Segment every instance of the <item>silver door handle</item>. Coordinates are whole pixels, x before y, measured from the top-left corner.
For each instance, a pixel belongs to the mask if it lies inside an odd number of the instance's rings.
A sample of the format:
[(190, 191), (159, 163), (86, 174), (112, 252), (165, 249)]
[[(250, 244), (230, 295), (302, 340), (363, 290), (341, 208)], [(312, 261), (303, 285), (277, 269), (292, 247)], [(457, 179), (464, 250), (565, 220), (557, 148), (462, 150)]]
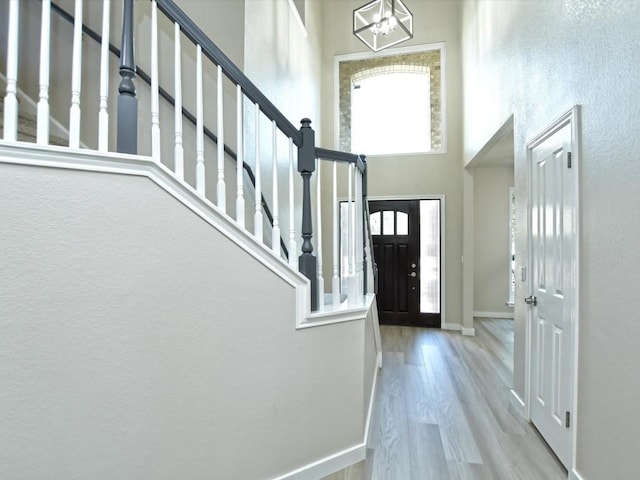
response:
[(407, 275), (410, 277), (415, 277), (417, 276), (416, 272), (411, 272), (411, 273)]
[(530, 297), (526, 297), (524, 300), (526, 304), (536, 306), (537, 304), (537, 297), (533, 296), (528, 296)]

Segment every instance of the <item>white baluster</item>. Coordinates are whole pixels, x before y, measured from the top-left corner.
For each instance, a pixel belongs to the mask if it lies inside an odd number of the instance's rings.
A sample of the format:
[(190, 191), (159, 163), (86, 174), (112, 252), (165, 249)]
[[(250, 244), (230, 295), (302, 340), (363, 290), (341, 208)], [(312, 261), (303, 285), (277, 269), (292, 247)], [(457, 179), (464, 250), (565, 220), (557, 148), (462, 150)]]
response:
[(355, 203), (354, 226), (354, 248), (355, 270), (355, 289), (356, 295), (355, 299), (358, 303), (362, 301), (362, 271), (363, 273), (362, 264), (363, 259), (362, 254), (363, 243), (362, 240), (362, 206), (361, 183), (361, 177), (359, 169), (354, 168), (354, 187)]
[(204, 153), (203, 113), (203, 91), (202, 68), (202, 53), (201, 46), (197, 45), (196, 80), (196, 131), (197, 136), (196, 141), (196, 189), (203, 197), (205, 194), (205, 176)]
[(279, 205), (278, 174), (277, 149), (277, 125), (275, 119), (272, 122), (272, 186), (273, 202), (272, 206), (273, 210), (272, 246), (272, 251), (278, 256), (280, 252), (280, 241), (281, 233), (279, 217)]
[(237, 192), (236, 203), (236, 220), (241, 227), (245, 228), (245, 215), (244, 182), (244, 170), (243, 165), (244, 161), (243, 144), (243, 95), (241, 86), (238, 83), (237, 88), (237, 124), (236, 128), (237, 132), (237, 144), (236, 148), (237, 152), (236, 173)]
[(19, 0), (10, 0), (9, 8), (7, 55), (6, 95), (4, 102), (4, 139), (8, 141), (17, 141), (17, 136), (18, 103), (17, 98), (17, 85), (19, 37)]
[(101, 51), (99, 111), (98, 118), (99, 122), (98, 127), (98, 150), (102, 152), (108, 151), (108, 141), (109, 119), (108, 111), (109, 65), (109, 49), (110, 27), (110, 0), (103, 0), (102, 35)]
[(338, 305), (340, 302), (340, 268), (339, 264), (340, 246), (340, 213), (337, 189), (337, 162), (333, 161), (333, 189), (332, 193), (333, 227), (332, 231), (333, 237), (333, 265), (332, 288), (332, 300), (334, 305)]
[(218, 129), (217, 138), (217, 167), (218, 171), (217, 184), (217, 206), (224, 212), (226, 212), (226, 190), (224, 174), (224, 164), (225, 160), (224, 143), (224, 126), (223, 103), (223, 81), (222, 68), (219, 64), (217, 67), (217, 125)]
[(294, 147), (293, 140), (289, 137), (289, 265), (294, 268), (296, 267), (297, 251), (297, 247), (295, 227), (295, 221), (294, 214), (295, 216), (294, 201)]
[(157, 2), (152, 0), (151, 5), (151, 96), (151, 157), (160, 164), (161, 158), (160, 129), (159, 116), (159, 98), (158, 47)]
[(83, 5), (83, 0), (75, 0), (75, 14), (73, 40), (72, 69), (72, 85), (70, 115), (69, 138), (69, 147), (74, 148), (79, 148), (80, 144), (81, 112), (80, 108), (81, 82), (82, 43)]
[(40, 49), (39, 95), (39, 100), (37, 106), (37, 144), (46, 146), (49, 142), (49, 77), (50, 55), (50, 15), (51, 7), (50, 0), (42, 0), (41, 28)]
[(318, 289), (318, 306), (321, 311), (324, 307), (324, 289), (323, 266), (323, 251), (322, 228), (322, 213), (321, 202), (322, 198), (321, 191), (321, 160), (316, 158), (316, 166), (317, 164), (316, 173), (317, 177), (316, 188), (317, 220), (316, 224), (317, 240), (317, 267)]
[(361, 171), (359, 174), (360, 209), (358, 218), (359, 222), (358, 230), (359, 234), (359, 248), (360, 270), (360, 280), (359, 285), (361, 296), (362, 297), (367, 293), (365, 290), (365, 258), (366, 260), (365, 251), (366, 246), (365, 231), (365, 210), (363, 193), (364, 189), (364, 179), (363, 174)]
[(174, 129), (175, 133), (174, 144), (174, 172), (180, 180), (184, 180), (184, 157), (183, 134), (182, 97), (181, 54), (181, 38), (180, 25), (175, 22), (174, 29), (174, 75), (175, 97), (174, 120)]
[(355, 277), (356, 271), (355, 248), (355, 207), (353, 194), (354, 164), (349, 164), (348, 185), (349, 224), (348, 228), (349, 246), (348, 260), (349, 264), (348, 293), (350, 304), (354, 304), (356, 299), (356, 292)]
[(255, 184), (255, 202), (254, 225), (254, 235), (261, 243), (263, 240), (263, 213), (262, 200), (261, 183), (260, 160), (260, 112), (259, 105), (255, 103)]

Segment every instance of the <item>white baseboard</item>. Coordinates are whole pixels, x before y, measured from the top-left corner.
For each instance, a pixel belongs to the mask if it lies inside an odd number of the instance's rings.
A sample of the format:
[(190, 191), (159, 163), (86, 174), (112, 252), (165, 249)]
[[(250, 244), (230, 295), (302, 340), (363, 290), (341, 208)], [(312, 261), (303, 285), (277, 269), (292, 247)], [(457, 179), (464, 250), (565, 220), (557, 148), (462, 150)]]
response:
[(512, 312), (498, 312), (478, 311), (474, 311), (473, 314), (474, 317), (491, 318), (498, 318), (513, 319), (514, 317), (514, 313)]
[(523, 400), (522, 400), (515, 390), (511, 389), (510, 392), (511, 396), (510, 397), (510, 402), (511, 404), (518, 413), (524, 418), (525, 418), (525, 404)]
[[(295, 470), (279, 477), (273, 480), (316, 480), (332, 474), (361, 461), (366, 458), (366, 450), (374, 404), (378, 373), (377, 369), (374, 369), (372, 385), (362, 443), (329, 456)], [(379, 353), (377, 360), (381, 363), (381, 356)]]
[(316, 480), (332, 474), (360, 461), (364, 460), (366, 455), (366, 444), (361, 444), (354, 447), (347, 449), (325, 458), (312, 463), (274, 479), (275, 480)]
[(458, 324), (452, 324), (442, 323), (441, 325), (441, 329), (444, 330), (453, 331), (457, 331), (462, 333), (462, 335), (469, 336), (475, 336), (475, 329), (473, 328), (465, 328)]
[(569, 480), (584, 480), (582, 476), (574, 469), (572, 469), (569, 473)]
[(454, 324), (443, 323), (441, 324), (441, 328), (442, 330), (457, 331), (461, 331), (461, 326), (458, 324)]
[[(368, 408), (367, 416), (365, 420), (365, 427), (363, 437), (363, 443), (366, 447), (368, 440), (374, 405), (375, 395), (378, 377), (378, 373), (377, 369), (374, 369), (372, 383)], [(380, 356), (380, 364), (381, 362), (381, 354)]]

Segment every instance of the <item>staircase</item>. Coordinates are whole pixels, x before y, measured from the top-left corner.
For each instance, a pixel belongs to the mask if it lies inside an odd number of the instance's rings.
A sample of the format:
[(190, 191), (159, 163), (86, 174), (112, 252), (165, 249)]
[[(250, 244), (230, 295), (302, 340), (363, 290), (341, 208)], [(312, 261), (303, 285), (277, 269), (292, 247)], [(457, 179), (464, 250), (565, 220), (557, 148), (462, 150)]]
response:
[[(37, 133), (37, 120), (35, 115), (20, 111), (18, 117), (17, 139), (21, 142), (36, 143)], [(68, 140), (55, 135), (49, 135), (49, 144), (59, 146), (68, 146)], [(0, 96), (0, 131), (4, 131), (4, 97)]]
[[(1, 424), (0, 469), (7, 478), (133, 478), (300, 479), (321, 478), (364, 458), (380, 349), (366, 198), (364, 157), (317, 147), (309, 119), (297, 129), (171, 0), (139, 2), (134, 13), (133, 1), (76, 2), (71, 25), (49, 30), (56, 4), (10, 0), (0, 6), (0, 26), (8, 38), (5, 73), (9, 87), (2, 90), (2, 139), (0, 143), (0, 189), (3, 265), (0, 275), (0, 344)], [(167, 22), (174, 27), (170, 50), (151, 40), (149, 86), (140, 81), (133, 53), (134, 25), (149, 25), (152, 35), (165, 34)], [(111, 26), (123, 24), (121, 69), (107, 71), (110, 32), (90, 36), (81, 18), (95, 18), (95, 9), (103, 6), (103, 27), (111, 14)], [(36, 104), (71, 92), (70, 106), (56, 117), (70, 120), (47, 141), (36, 142), (38, 124), (54, 120), (37, 114)], [(52, 46), (72, 34), (73, 66), (60, 73), (36, 40), (20, 43), (17, 31), (43, 38), (52, 34)], [(80, 103), (79, 77), (89, 74), (101, 80), (86, 88), (100, 90), (98, 109)], [(162, 70), (158, 63), (187, 55), (187, 47), (196, 51), (196, 71), (181, 71), (186, 59)], [(348, 218), (342, 241), (339, 236), (338, 185), (347, 193)], [(188, 110), (178, 88), (187, 78), (196, 85), (196, 105)], [(17, 103), (19, 91), (37, 91), (40, 98), (19, 98), (16, 117), (4, 119), (5, 99)], [(40, 71), (40, 78), (18, 77), (17, 60), (40, 64), (20, 71)], [(203, 90), (214, 83), (206, 98), (215, 100), (215, 120), (205, 116)], [(102, 42), (100, 58), (93, 57), (88, 42)], [(319, 169), (333, 182), (332, 188), (323, 187)], [(170, 84), (174, 96), (160, 95)], [(135, 81), (136, 95), (126, 86)], [(169, 69), (173, 79), (160, 76)]]

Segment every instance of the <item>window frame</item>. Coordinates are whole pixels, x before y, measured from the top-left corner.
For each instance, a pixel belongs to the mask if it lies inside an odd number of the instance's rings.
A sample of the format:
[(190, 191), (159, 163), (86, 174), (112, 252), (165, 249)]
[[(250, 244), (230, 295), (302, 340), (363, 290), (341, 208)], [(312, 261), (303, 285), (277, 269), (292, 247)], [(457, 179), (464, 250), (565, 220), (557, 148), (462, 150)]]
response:
[(447, 98), (446, 94), (447, 90), (446, 71), (446, 46), (445, 42), (436, 42), (438, 43), (425, 44), (407, 47), (398, 47), (386, 49), (381, 52), (376, 53), (372, 52), (367, 52), (339, 55), (334, 57), (334, 131), (334, 144), (337, 149), (340, 144), (340, 62), (386, 57), (426, 52), (436, 50), (440, 50), (440, 113), (441, 149), (423, 152), (380, 154), (371, 154), (367, 152), (361, 152), (369, 157), (382, 158), (388, 157), (413, 156), (419, 155), (424, 156), (446, 154), (448, 145), (447, 138), (447, 125), (446, 110)]

